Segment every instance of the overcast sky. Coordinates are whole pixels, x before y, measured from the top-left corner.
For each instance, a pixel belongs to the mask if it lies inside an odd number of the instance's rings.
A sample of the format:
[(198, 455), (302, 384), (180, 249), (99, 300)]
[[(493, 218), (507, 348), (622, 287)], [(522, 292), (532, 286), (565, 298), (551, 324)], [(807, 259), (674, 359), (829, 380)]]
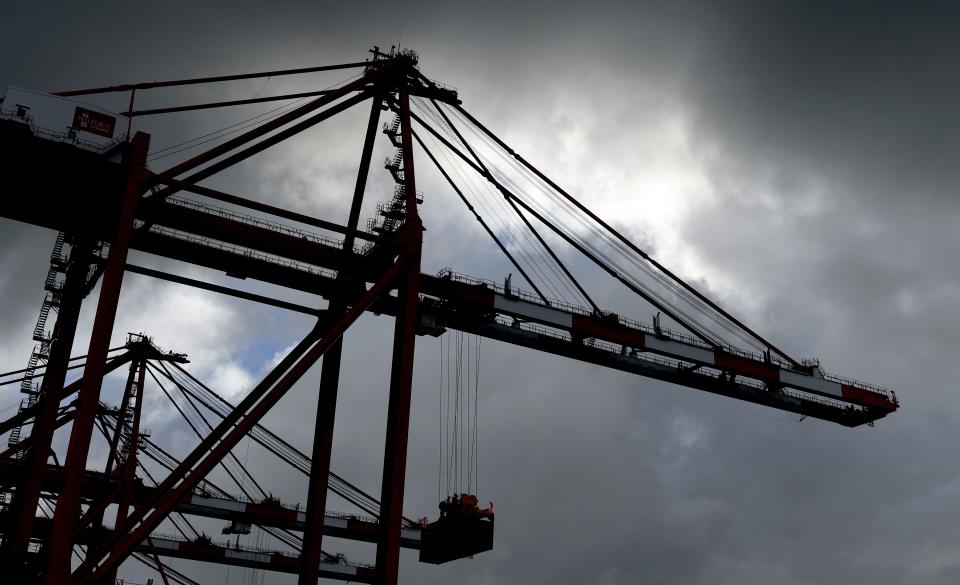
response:
[[(415, 553), (402, 553), (401, 583), (622, 585), (626, 584), (953, 584), (960, 581), (960, 464), (956, 356), (960, 346), (960, 195), (960, 144), (959, 9), (947, 2), (826, 2), (514, 3), (234, 2), (217, 7), (187, 3), (47, 2), (5, 6), (0, 27), (0, 85), (49, 90), (362, 60), (370, 46), (400, 44), (420, 52), (422, 72), (459, 90), (464, 106), (562, 185), (786, 350), (801, 357), (819, 357), (827, 370), (896, 389), (903, 408), (872, 428), (849, 429), (488, 341), (482, 343), (479, 379), (480, 499), (497, 505), (495, 550), (443, 567), (417, 565)], [(310, 325), (304, 318), (130, 275), (125, 279), (115, 337), (143, 330), (165, 347), (189, 353), (192, 371), (228, 396), (243, 394)], [(344, 222), (361, 145), (365, 106), (207, 183), (255, 198)], [(368, 316), (348, 333), (332, 467), (370, 492), (379, 491), (392, 321)], [(1, 369), (24, 367), (54, 233), (0, 219)], [(425, 272), (447, 267), (500, 281), (512, 270), (466, 212), (423, 163)], [(440, 348), (449, 338), (418, 338), (405, 512), (408, 517), (435, 516), (440, 428)], [(143, 107), (326, 87), (344, 75), (250, 82), (143, 94)], [(318, 367), (266, 419), (285, 438), (310, 451)], [(262, 107), (143, 122), (155, 150), (267, 111)], [(287, 502), (302, 501), (306, 480), (252, 450), (247, 465)], [(148, 420), (155, 437), (184, 454), (192, 440), (171, 409), (154, 395)], [(650, 311), (608, 282), (590, 279), (586, 286), (623, 314), (648, 322)], [(251, 583), (251, 572), (173, 563), (212, 582)], [(390, 195), (391, 178), (374, 164), (367, 207)], [(330, 539), (324, 549), (372, 563), (374, 550)], [(137, 255), (138, 262), (223, 282), (224, 276)], [(21, 400), (16, 387), (0, 389), (3, 417)], [(86, 304), (80, 341), (92, 321), (93, 297)], [(125, 96), (98, 104), (121, 110)], [(375, 162), (392, 151), (382, 138)], [(288, 577), (267, 576), (264, 583), (287, 583)], [(131, 566), (128, 575), (144, 581), (146, 574)], [(152, 162), (161, 171), (176, 159)]]

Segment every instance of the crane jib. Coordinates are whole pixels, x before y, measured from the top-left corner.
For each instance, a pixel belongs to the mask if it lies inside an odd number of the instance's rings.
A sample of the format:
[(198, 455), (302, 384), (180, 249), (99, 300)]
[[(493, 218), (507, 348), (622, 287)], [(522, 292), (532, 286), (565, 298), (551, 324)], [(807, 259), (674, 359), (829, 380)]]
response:
[(623, 323), (614, 315), (597, 316), (544, 305), (532, 299), (520, 299), (494, 291), (489, 302), (494, 311), (519, 319), (531, 321), (565, 330), (576, 339), (594, 338), (620, 344), (631, 350), (647, 352), (699, 365), (712, 367), (732, 375), (748, 377), (762, 381), (774, 389), (784, 386), (860, 405), (893, 411), (898, 407), (892, 397), (882, 391), (818, 377), (811, 368), (810, 373), (788, 369), (778, 364), (701, 346), (682, 339), (671, 338), (668, 333), (659, 334), (647, 332)]

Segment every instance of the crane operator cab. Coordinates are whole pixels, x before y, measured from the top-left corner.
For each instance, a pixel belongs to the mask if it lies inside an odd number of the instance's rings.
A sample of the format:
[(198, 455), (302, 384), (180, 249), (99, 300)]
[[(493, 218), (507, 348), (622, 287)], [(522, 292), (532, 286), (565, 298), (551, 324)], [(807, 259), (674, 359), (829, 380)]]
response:
[(455, 494), (439, 503), (440, 515), (438, 521), (423, 525), (419, 560), (426, 563), (440, 564), (457, 559), (469, 557), (493, 549), (493, 538), (494, 516), (492, 503), (486, 508), (479, 508), (477, 496), (470, 494)]

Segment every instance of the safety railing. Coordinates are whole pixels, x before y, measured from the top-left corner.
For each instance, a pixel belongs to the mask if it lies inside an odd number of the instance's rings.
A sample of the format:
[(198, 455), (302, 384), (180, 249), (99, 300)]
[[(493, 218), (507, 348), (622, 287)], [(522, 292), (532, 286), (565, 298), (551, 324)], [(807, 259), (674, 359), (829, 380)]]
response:
[(166, 199), (170, 203), (242, 223), (314, 242), (341, 249), (343, 244), (342, 240), (338, 240), (333, 238), (258, 217), (231, 211), (220, 207), (174, 196)]
[[(436, 273), (437, 278), (448, 279), (465, 284), (485, 286), (496, 292), (521, 299), (542, 306), (547, 307), (539, 295), (512, 287), (508, 294), (503, 285), (490, 280), (457, 273), (449, 268), (445, 268)], [(691, 335), (667, 328), (659, 328), (611, 313), (603, 313), (607, 317), (615, 316), (619, 325), (650, 335), (666, 338), (709, 350), (718, 349)], [(752, 352), (724, 343), (719, 343), (719, 349), (726, 353), (754, 361), (769, 363), (782, 369), (811, 375), (806, 369), (799, 369), (774, 355), (765, 355)], [(891, 390), (879, 386), (827, 373), (821, 371), (824, 379), (852, 386), (881, 396), (892, 401)], [(550, 307), (589, 317), (596, 316), (594, 312), (588, 308), (549, 298)]]
[(19, 115), (15, 112), (0, 111), (0, 120), (9, 120), (26, 125), (34, 136), (50, 141), (68, 144), (82, 149), (100, 154), (108, 152), (124, 141), (118, 138), (104, 144), (97, 143), (80, 138), (74, 130), (57, 131), (38, 126), (30, 114)]
[(878, 385), (871, 384), (825, 372), (821, 370), (824, 379), (838, 383), (847, 385), (886, 397), (889, 400), (894, 400), (892, 390)]
[[(212, 548), (247, 552), (266, 555), (271, 557), (278, 556), (288, 558), (300, 558), (288, 552), (240, 544), (236, 541), (220, 540), (204, 535), (196, 539), (187, 539), (180, 535), (175, 535), (160, 533), (153, 533), (144, 539), (143, 544), (149, 547), (152, 541), (165, 541), (179, 543), (188, 543), (208, 546)], [(351, 561), (339, 555), (335, 555), (338, 559), (337, 564), (359, 568), (373, 568), (373, 565)]]
[[(253, 249), (176, 230), (162, 226), (154, 225), (150, 227), (150, 233), (155, 233), (207, 247), (214, 248), (296, 270), (331, 279), (336, 277), (336, 272), (323, 268)], [(143, 225), (143, 221), (137, 220), (134, 224), (138, 227)]]
[[(192, 492), (198, 496), (207, 497), (213, 499), (219, 499), (232, 502), (238, 502), (252, 504), (262, 504), (292, 512), (299, 512), (307, 510), (301, 503), (290, 504), (277, 501), (266, 502), (263, 498), (257, 499), (250, 498), (242, 495), (229, 494), (221, 490), (213, 490), (208, 486), (204, 486), (203, 482)], [(341, 511), (325, 510), (324, 516), (373, 524), (379, 523), (379, 519), (368, 515), (353, 514)]]

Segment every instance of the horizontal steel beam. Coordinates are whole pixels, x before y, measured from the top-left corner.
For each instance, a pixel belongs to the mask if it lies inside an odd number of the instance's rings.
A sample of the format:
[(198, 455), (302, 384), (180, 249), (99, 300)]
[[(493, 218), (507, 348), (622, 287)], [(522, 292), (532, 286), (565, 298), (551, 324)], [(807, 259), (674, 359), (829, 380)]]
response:
[[(240, 499), (192, 493), (173, 509), (182, 514), (280, 528), (302, 533), (306, 514), (302, 506), (293, 507), (269, 502), (251, 502)], [(379, 524), (376, 520), (347, 514), (327, 513), (324, 517), (324, 534), (333, 537), (363, 542), (375, 542)], [(115, 477), (109, 477), (98, 471), (86, 470), (80, 495), (87, 500), (97, 500), (116, 490), (119, 480)], [(62, 467), (47, 464), (41, 486), (42, 492), (55, 494), (62, 481)], [(13, 485), (23, 469), (16, 461), (0, 460), (0, 486)], [(419, 527), (406, 527), (401, 530), (402, 547), (419, 550), (421, 542), (421, 532)], [(156, 495), (155, 488), (144, 485), (138, 480), (132, 487), (135, 500), (140, 501), (151, 499)]]
[(149, 89), (155, 88), (223, 82), (270, 77), (284, 76), (365, 67), (371, 64), (367, 61), (292, 69), (278, 70), (239, 74), (150, 82), (145, 82), (107, 86), (85, 89), (60, 91), (53, 94), (65, 97)]
[(285, 209), (227, 193), (207, 187), (157, 175), (152, 175), (145, 182), (166, 185), (204, 196), (208, 198), (278, 217), (342, 234), (351, 235), (357, 238), (373, 242), (384, 243), (398, 245), (396, 241), (390, 238), (356, 229)]
[(314, 308), (227, 287), (136, 265), (127, 263), (126, 270), (133, 273), (164, 280), (230, 296), (296, 312), (318, 316), (324, 314), (325, 310)]
[[(134, 552), (165, 557), (178, 558), (222, 565), (244, 567), (280, 573), (296, 573), (299, 566), (299, 555), (293, 552), (245, 547), (240, 547), (225, 541), (217, 542), (207, 536), (190, 540), (152, 533), (134, 548)], [(334, 562), (322, 561), (320, 565), (320, 577), (342, 581), (368, 583), (372, 582), (375, 570), (371, 567), (344, 562)], [(79, 538), (78, 544), (101, 541), (115, 535), (113, 530), (101, 528), (89, 530)], [(46, 518), (37, 518), (36, 537), (46, 539), (50, 531), (50, 521)]]
[(428, 312), (423, 318), (424, 322), (432, 324), (444, 323), (451, 328), (507, 343), (658, 380), (681, 386), (708, 392), (850, 427), (855, 427), (872, 422), (887, 415), (889, 411), (877, 409), (848, 409), (832, 405), (813, 396), (802, 398), (779, 391), (766, 389), (727, 378), (720, 378), (703, 373), (694, 368), (684, 368), (640, 354), (635, 356), (563, 340), (549, 334), (495, 322), (485, 322), (466, 319), (454, 321), (448, 321)]
[(312, 97), (329, 94), (331, 90), (321, 90), (317, 91), (305, 92), (262, 97), (202, 103), (169, 107), (135, 110), (122, 113), (128, 117), (136, 117), (192, 111), (246, 105)]

